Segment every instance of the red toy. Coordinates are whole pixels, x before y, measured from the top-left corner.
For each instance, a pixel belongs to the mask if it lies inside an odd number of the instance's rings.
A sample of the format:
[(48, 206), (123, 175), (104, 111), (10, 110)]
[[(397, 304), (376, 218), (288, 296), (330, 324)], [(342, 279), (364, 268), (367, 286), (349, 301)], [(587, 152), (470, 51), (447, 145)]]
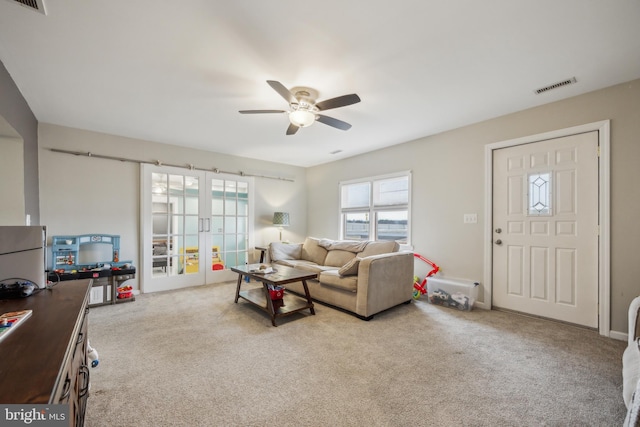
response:
[(424, 279), (420, 283), (418, 277), (414, 275), (414, 285), (413, 298), (417, 300), (422, 295), (427, 294), (427, 287), (426, 289), (427, 278), (430, 277), (440, 271), (440, 267), (433, 262), (419, 254), (414, 253), (414, 257), (415, 257), (428, 264), (432, 267), (432, 270), (427, 273)]

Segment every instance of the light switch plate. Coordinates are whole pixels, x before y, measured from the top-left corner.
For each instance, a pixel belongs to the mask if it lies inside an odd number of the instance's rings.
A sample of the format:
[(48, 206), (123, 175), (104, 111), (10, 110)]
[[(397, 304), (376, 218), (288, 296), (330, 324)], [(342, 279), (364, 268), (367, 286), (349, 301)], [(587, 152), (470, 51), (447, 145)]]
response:
[(466, 223), (477, 223), (477, 214), (475, 213), (470, 213), (468, 214), (464, 214), (463, 222)]

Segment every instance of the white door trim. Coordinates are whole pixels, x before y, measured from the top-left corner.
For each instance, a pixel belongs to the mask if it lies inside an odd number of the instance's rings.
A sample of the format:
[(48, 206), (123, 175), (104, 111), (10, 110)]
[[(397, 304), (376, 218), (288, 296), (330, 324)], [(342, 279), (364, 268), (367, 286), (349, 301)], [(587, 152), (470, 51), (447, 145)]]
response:
[(600, 233), (598, 245), (599, 259), (598, 274), (599, 310), (599, 334), (609, 337), (611, 333), (610, 326), (610, 300), (611, 296), (610, 279), (610, 119), (583, 125), (489, 144), (485, 146), (485, 211), (484, 286), (483, 302), (476, 302), (479, 308), (490, 309), (492, 305), (493, 249), (492, 239), (493, 205), (493, 150), (583, 133), (594, 131), (598, 131), (600, 155), (598, 160), (599, 170), (599, 217)]

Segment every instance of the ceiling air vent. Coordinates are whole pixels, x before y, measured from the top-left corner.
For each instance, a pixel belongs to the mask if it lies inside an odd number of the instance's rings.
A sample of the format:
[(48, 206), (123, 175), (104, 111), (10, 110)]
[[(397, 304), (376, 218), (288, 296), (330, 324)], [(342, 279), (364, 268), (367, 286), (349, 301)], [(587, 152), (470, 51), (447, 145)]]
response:
[(577, 82), (576, 77), (571, 78), (563, 81), (535, 90), (535, 94), (540, 94), (557, 88), (572, 84)]
[(29, 9), (46, 15), (46, 11), (44, 3), (45, 0), (7, 0), (13, 3), (18, 4)]

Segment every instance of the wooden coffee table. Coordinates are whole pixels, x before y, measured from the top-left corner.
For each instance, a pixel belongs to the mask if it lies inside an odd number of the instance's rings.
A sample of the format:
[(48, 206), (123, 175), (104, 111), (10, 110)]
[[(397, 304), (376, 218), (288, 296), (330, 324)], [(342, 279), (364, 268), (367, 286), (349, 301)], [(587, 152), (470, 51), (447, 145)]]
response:
[[(276, 318), (292, 314), (302, 310), (309, 309), (312, 315), (315, 315), (314, 305), (309, 292), (306, 280), (317, 278), (317, 273), (310, 272), (280, 265), (270, 265), (275, 270), (273, 273), (265, 274), (256, 273), (251, 271), (259, 268), (260, 264), (248, 264), (250, 265), (231, 267), (231, 270), (238, 273), (237, 287), (235, 298), (235, 304), (241, 298), (259, 307), (265, 311), (270, 315), (273, 326), (277, 326), (275, 320)], [(271, 300), (268, 290), (268, 285), (278, 286), (282, 286), (295, 282), (302, 282), (305, 293), (305, 298), (285, 292), (282, 300)], [(240, 291), (242, 283), (246, 276), (262, 283), (263, 287)]]

